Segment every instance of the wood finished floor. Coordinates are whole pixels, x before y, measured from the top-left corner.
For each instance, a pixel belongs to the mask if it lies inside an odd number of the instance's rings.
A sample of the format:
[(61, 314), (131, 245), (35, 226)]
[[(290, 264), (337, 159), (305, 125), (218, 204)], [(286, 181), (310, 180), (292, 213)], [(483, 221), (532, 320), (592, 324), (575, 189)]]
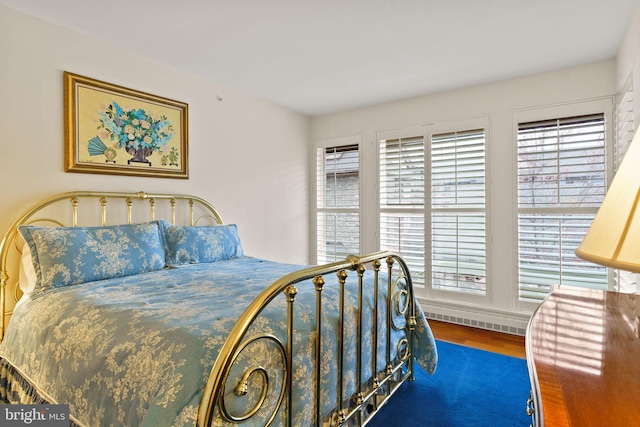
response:
[(492, 331), (471, 327), (445, 322), (441, 322), (429, 319), (429, 323), (436, 339), (475, 348), (524, 359), (526, 357), (525, 350), (524, 337), (515, 335)]

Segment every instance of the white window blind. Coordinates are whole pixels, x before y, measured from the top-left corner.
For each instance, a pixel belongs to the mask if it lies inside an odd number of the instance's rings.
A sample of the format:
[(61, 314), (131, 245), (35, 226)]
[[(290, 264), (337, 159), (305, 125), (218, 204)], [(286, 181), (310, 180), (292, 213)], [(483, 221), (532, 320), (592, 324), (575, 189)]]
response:
[(413, 138), (388, 140), (382, 140), (380, 173), (381, 177), (381, 206), (388, 208), (424, 208), (424, 140), (421, 136)]
[(606, 189), (605, 126), (603, 114), (590, 115), (518, 124), (518, 225), (519, 295), (522, 300), (542, 300), (553, 284), (560, 284), (607, 289), (607, 269), (575, 257), (575, 250), (586, 233), (604, 196)]
[(433, 135), (431, 139), (431, 253), (432, 285), (434, 289), (458, 291), (484, 295), (486, 291), (486, 242), (485, 197), (485, 135), (483, 129), (449, 133)]
[(621, 92), (617, 96), (616, 111), (615, 163), (615, 171), (618, 168), (629, 146), (634, 134), (634, 108), (633, 87), (630, 79)]
[(380, 140), (380, 249), (385, 250), (391, 250), (403, 255), (411, 271), (415, 286), (425, 285), (425, 212), (425, 196), (424, 192), (425, 178), (425, 162), (424, 137), (415, 137)]
[(360, 167), (359, 150), (358, 145), (346, 145), (337, 147), (317, 148), (317, 237), (317, 263), (326, 263), (344, 259), (348, 254), (360, 254), (360, 222), (359, 217)]

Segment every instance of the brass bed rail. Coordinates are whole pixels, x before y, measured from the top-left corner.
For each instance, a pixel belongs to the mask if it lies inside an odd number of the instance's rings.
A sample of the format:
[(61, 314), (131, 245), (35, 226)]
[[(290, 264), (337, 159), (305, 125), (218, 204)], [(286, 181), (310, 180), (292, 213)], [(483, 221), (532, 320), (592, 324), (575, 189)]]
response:
[[(316, 293), (315, 316), (315, 398), (314, 417), (316, 426), (366, 425), (371, 417), (405, 380), (413, 380), (414, 367), (412, 354), (414, 334), (416, 325), (416, 308), (410, 273), (406, 264), (400, 256), (391, 252), (378, 252), (361, 257), (350, 255), (343, 261), (296, 271), (277, 280), (261, 293), (249, 306), (238, 320), (217, 356), (209, 377), (199, 409), (198, 426), (202, 427), (211, 425), (216, 405), (226, 421), (234, 423), (244, 421), (255, 415), (261, 409), (257, 406), (243, 415), (233, 416), (226, 409), (224, 391), (232, 365), (249, 342), (261, 339), (277, 340), (285, 356), (284, 379), (277, 404), (273, 409), (265, 425), (271, 425), (280, 410), (286, 411), (286, 426), (291, 427), (293, 422), (292, 405), (293, 322), (295, 299), (300, 286), (314, 286)], [(355, 395), (345, 397), (341, 379), (337, 382), (336, 409), (330, 414), (322, 414), (320, 402), (321, 332), (322, 293), (326, 275), (335, 274), (340, 285), (338, 355), (335, 361), (339, 379), (343, 377), (345, 285), (351, 271), (356, 271), (358, 283), (357, 310), (357, 333)], [(362, 320), (363, 308), (363, 277), (367, 265), (371, 265), (374, 276), (374, 299), (371, 361), (373, 376), (364, 381), (361, 377), (363, 342)], [(287, 302), (287, 328), (285, 341), (271, 335), (247, 335), (251, 326), (270, 302), (283, 294)], [(265, 372), (259, 367), (248, 368), (235, 389), (244, 390), (249, 377), (257, 373), (263, 376), (264, 388), (269, 382)], [(380, 269), (383, 262), (387, 265), (387, 296), (381, 302), (378, 290)], [(405, 329), (407, 335), (397, 344), (396, 359), (391, 359), (391, 329)], [(386, 336), (378, 337), (378, 303), (386, 304)], [(384, 343), (386, 357), (385, 370), (378, 372), (377, 347), (381, 339)], [(393, 319), (393, 311), (406, 319), (405, 325), (397, 326)], [(266, 393), (263, 389), (260, 405)]]

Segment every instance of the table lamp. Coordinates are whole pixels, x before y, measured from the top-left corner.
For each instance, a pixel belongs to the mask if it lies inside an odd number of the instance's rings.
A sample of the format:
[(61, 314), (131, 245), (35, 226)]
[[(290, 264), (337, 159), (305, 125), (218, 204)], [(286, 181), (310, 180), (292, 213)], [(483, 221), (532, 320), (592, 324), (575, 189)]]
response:
[(632, 272), (640, 273), (640, 205), (640, 140), (640, 132), (636, 132), (622, 162), (588, 231), (582, 242), (575, 252), (578, 257), (605, 266)]

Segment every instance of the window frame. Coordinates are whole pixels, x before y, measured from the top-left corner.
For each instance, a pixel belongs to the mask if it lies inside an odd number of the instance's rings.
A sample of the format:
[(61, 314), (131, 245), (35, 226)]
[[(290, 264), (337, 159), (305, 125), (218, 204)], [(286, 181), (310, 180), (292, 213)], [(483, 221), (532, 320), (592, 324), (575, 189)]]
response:
[[(426, 298), (433, 298), (442, 301), (451, 301), (457, 303), (487, 305), (491, 297), (491, 288), (490, 217), (491, 198), (490, 193), (490, 178), (488, 173), (490, 169), (489, 154), (489, 143), (491, 136), (490, 118), (486, 116), (481, 116), (440, 122), (431, 124), (377, 132), (375, 140), (377, 147), (377, 172), (378, 194), (376, 206), (377, 232), (381, 232), (380, 217), (384, 209), (381, 205), (380, 195), (381, 171), (380, 165), (381, 157), (380, 141), (400, 138), (423, 137), (425, 148), (425, 156), (424, 160), (425, 168), (424, 188), (425, 200), (422, 208), (413, 208), (401, 209), (407, 213), (421, 213), (424, 217), (424, 236), (425, 287), (413, 285), (416, 296)], [(441, 289), (434, 289), (431, 282), (432, 272), (432, 223), (431, 216), (433, 212), (431, 196), (431, 136), (456, 132), (462, 132), (480, 129), (484, 131), (485, 145), (485, 190), (485, 204), (483, 209), (485, 216), (485, 251), (486, 287), (483, 295), (466, 292)], [(382, 237), (378, 234), (378, 246)]]
[[(492, 293), (491, 278), (491, 256), (490, 241), (491, 231), (490, 227), (491, 221), (490, 210), (491, 202), (489, 169), (490, 171), (489, 150), (491, 135), (490, 117), (485, 116), (439, 122), (428, 126), (427, 140), (429, 144), (428, 157), (425, 162), (431, 165), (431, 143), (433, 135), (438, 135), (456, 132), (462, 132), (474, 130), (484, 130), (484, 174), (485, 178), (484, 197), (484, 207), (472, 209), (478, 212), (483, 211), (485, 220), (485, 294), (477, 294), (461, 291), (438, 289), (429, 284), (427, 296), (441, 300), (451, 300), (470, 304), (485, 305), (490, 301)], [(433, 272), (431, 263), (432, 257), (432, 224), (431, 217), (433, 213), (431, 194), (431, 170), (428, 171), (428, 183), (424, 183), (428, 187), (429, 213), (426, 218), (427, 224), (425, 230), (428, 236), (428, 251), (425, 255), (429, 261), (427, 277), (432, 277)]]
[[(382, 140), (407, 139), (419, 137), (426, 141), (427, 133), (427, 126), (423, 125), (377, 132), (375, 137), (376, 153), (376, 205), (375, 209), (376, 233), (376, 243), (378, 251), (386, 249), (381, 246), (382, 235), (381, 218), (383, 212), (396, 213), (401, 213), (411, 215), (423, 215), (423, 227), (427, 227), (424, 203), (422, 207), (408, 207), (400, 206), (396, 208), (383, 208), (381, 204), (381, 178), (382, 172), (380, 167), (382, 155), (380, 146)], [(424, 278), (428, 277), (426, 261), (427, 252), (425, 236), (423, 244), (423, 249), (425, 262), (424, 269)], [(424, 288), (416, 284), (414, 279), (414, 292), (418, 295), (424, 292)], [(425, 178), (424, 188), (427, 189), (427, 175), (425, 174)], [(425, 154), (424, 165), (428, 162)], [(410, 266), (410, 271), (414, 271)], [(426, 228), (424, 230), (426, 234)]]
[[(363, 186), (362, 171), (363, 167), (362, 152), (362, 139), (360, 135), (351, 136), (315, 141), (312, 159), (312, 166), (315, 178), (311, 183), (311, 191), (313, 207), (311, 214), (312, 236), (313, 234), (310, 251), (313, 262), (317, 263), (324, 262), (319, 260), (318, 246), (320, 237), (318, 233), (318, 213), (323, 212), (348, 213), (354, 213), (358, 215), (358, 244), (360, 253), (364, 253), (363, 244), (363, 228), (362, 223), (363, 219), (362, 214), (363, 205), (362, 194)], [(337, 147), (347, 147), (349, 146), (357, 146), (358, 152), (358, 171), (359, 181), (358, 185), (359, 201), (358, 207), (327, 207), (318, 205), (318, 179), (317, 154), (319, 149), (324, 151), (328, 148)]]
[[(574, 117), (593, 114), (603, 114), (605, 126), (605, 173), (606, 187), (608, 188), (611, 182), (613, 167), (613, 134), (615, 126), (613, 112), (613, 97), (607, 97), (577, 102), (517, 110), (512, 111), (512, 137), (513, 145), (512, 162), (513, 180), (513, 212), (512, 223), (513, 247), (511, 263), (514, 267), (512, 275), (513, 291), (512, 302), (514, 309), (531, 312), (538, 306), (539, 302), (519, 299), (519, 232), (518, 228), (520, 210), (518, 204), (518, 132), (520, 123), (550, 120), (567, 117)], [(608, 269), (607, 289), (613, 290), (613, 277), (612, 270)]]

